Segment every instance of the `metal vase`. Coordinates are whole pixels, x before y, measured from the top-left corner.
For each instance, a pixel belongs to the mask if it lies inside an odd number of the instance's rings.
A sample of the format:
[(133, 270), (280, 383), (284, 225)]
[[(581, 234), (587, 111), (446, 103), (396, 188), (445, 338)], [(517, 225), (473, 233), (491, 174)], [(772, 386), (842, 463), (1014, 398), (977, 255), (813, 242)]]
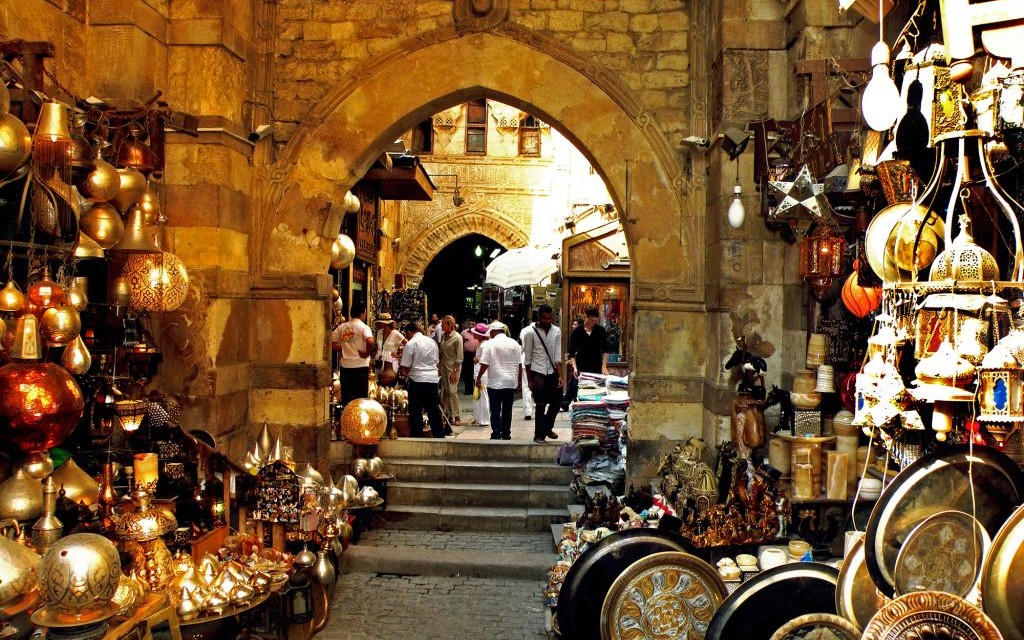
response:
[(324, 587), (328, 591), (329, 595), (333, 597), (336, 572), (333, 564), (327, 554), (327, 549), (325, 548), (317, 552), (317, 558), (311, 569), (313, 579)]

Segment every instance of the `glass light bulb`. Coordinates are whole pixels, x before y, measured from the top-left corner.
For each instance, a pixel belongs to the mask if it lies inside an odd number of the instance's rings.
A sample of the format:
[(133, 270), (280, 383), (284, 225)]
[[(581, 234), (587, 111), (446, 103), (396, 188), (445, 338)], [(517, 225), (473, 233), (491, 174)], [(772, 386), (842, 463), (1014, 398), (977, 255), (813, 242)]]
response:
[(742, 226), (745, 219), (745, 210), (740, 196), (743, 188), (739, 185), (734, 185), (734, 196), (727, 212), (727, 220), (732, 228), (738, 229)]
[(871, 53), (872, 77), (862, 93), (862, 111), (865, 121), (873, 130), (884, 132), (891, 128), (899, 116), (906, 108), (899, 91), (889, 74), (888, 68), (889, 56), (889, 49), (885, 42), (879, 41), (873, 48)]

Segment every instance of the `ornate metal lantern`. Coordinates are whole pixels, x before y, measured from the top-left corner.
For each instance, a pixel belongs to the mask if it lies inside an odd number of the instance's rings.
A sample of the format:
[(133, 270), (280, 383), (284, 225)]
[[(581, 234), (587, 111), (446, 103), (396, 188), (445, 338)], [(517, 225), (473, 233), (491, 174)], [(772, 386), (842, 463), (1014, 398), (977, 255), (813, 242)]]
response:
[(846, 241), (837, 228), (828, 222), (821, 222), (813, 232), (801, 241), (799, 260), (801, 277), (810, 281), (812, 291), (816, 297), (821, 298), (826, 294), (834, 279), (843, 274), (843, 254), (846, 248)]

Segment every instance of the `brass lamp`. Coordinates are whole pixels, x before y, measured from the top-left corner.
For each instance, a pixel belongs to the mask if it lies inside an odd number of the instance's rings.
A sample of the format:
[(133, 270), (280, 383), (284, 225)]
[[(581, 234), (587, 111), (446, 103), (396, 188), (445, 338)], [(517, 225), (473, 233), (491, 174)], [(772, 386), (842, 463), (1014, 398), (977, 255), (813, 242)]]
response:
[(172, 311), (178, 309), (184, 301), (188, 290), (189, 280), (186, 268), (180, 259), (172, 253), (165, 251), (157, 253), (133, 253), (126, 261), (123, 273), (128, 283), (130, 307), (151, 311)]
[(167, 587), (174, 577), (173, 558), (161, 537), (177, 528), (177, 520), (167, 509), (151, 506), (151, 493), (155, 488), (155, 481), (151, 481), (137, 482), (133, 496), (137, 505), (136, 510), (123, 516), (115, 527), (115, 535), (123, 541), (137, 543), (133, 550), (133, 565), (135, 575), (144, 582), (152, 592), (158, 592)]
[(115, 403), (115, 413), (125, 432), (134, 432), (139, 428), (145, 418), (148, 402), (144, 400), (120, 400)]
[(360, 398), (351, 401), (344, 408), (341, 418), (341, 434), (346, 440), (358, 445), (370, 445), (379, 443), (387, 428), (387, 413), (381, 404), (375, 400), (367, 398)]

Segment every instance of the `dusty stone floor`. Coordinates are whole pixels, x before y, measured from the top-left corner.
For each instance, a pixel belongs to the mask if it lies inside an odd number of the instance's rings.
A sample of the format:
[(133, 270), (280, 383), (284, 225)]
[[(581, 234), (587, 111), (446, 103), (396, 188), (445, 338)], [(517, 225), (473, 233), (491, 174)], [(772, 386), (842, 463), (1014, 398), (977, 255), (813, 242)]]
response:
[[(453, 426), (453, 435), (448, 437), (458, 440), (487, 440), (491, 432), (490, 427), (476, 424), (473, 419), (473, 403), (472, 396), (460, 394), (459, 399), (462, 425)], [(512, 431), (511, 430), (512, 441), (532, 441), (534, 432), (534, 420), (525, 420), (525, 411), (522, 399), (517, 396), (513, 408)], [(555, 431), (559, 438), (548, 442), (559, 444), (569, 439), (571, 432), (569, 417), (569, 411), (559, 412), (555, 422)]]

